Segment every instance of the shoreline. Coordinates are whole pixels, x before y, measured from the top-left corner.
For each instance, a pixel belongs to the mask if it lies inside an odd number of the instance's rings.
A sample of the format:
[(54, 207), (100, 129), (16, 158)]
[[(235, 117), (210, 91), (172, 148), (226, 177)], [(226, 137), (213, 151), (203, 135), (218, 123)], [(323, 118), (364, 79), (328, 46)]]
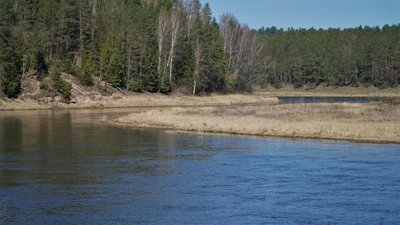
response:
[(250, 134), (246, 133), (228, 132), (224, 132), (209, 130), (205, 131), (189, 130), (183, 130), (163, 127), (161, 126), (142, 126), (130, 125), (126, 123), (111, 121), (105, 122), (100, 120), (100, 124), (102, 124), (121, 127), (127, 129), (150, 130), (159, 130), (173, 133), (182, 134), (206, 135), (213, 136), (217, 135), (220, 136), (237, 136), (258, 138), (279, 139), (305, 140), (329, 141), (336, 142), (348, 142), (364, 144), (381, 144), (396, 145), (400, 145), (400, 141), (386, 141), (372, 140), (350, 139), (342, 139), (323, 137), (296, 136), (274, 135)]
[(381, 90), (373, 87), (319, 87), (312, 89), (295, 89), (289, 86), (285, 86), (279, 89), (270, 88), (264, 89), (256, 89), (253, 93), (241, 94), (214, 94), (203, 96), (195, 96), (176, 93), (169, 95), (144, 93), (122, 92), (117, 91), (109, 96), (103, 96), (96, 93), (87, 92), (84, 96), (77, 91), (73, 91), (73, 97), (70, 104), (62, 103), (60, 96), (52, 97), (40, 97), (27, 93), (23, 93), (18, 99), (10, 99), (0, 96), (0, 111), (37, 110), (58, 110), (81, 109), (123, 108), (150, 107), (198, 107), (244, 105), (242, 106), (261, 104), (269, 104), (272, 102), (278, 103), (278, 96), (288, 97), (292, 96), (307, 97), (360, 97), (386, 99), (400, 99), (400, 88), (385, 89)]
[(277, 98), (272, 96), (266, 96), (255, 94), (235, 94), (221, 95), (199, 96), (174, 96), (158, 94), (139, 94), (135, 95), (120, 97), (104, 97), (98, 101), (94, 101), (88, 100), (80, 102), (67, 104), (59, 102), (45, 103), (40, 102), (34, 99), (20, 99), (16, 100), (4, 99), (0, 99), (0, 111), (13, 111), (46, 110), (59, 110), (82, 109), (100, 109), (137, 108), (170, 107), (201, 107), (224, 106), (245, 106), (265, 104), (278, 103)]

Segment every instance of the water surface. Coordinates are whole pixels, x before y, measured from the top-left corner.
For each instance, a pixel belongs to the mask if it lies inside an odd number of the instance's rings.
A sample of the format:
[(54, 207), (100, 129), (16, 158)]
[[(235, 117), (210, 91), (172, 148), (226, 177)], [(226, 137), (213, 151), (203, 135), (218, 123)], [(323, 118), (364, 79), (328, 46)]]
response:
[(0, 112), (0, 203), (0, 221), (6, 224), (400, 224), (400, 145), (381, 145), (282, 139), (266, 139), (232, 136), (203, 136), (168, 133), (155, 130), (134, 130), (102, 125), (95, 122), (98, 118), (114, 117), (127, 112), (78, 110), (72, 111)]
[[(298, 103), (369, 103), (371, 98), (367, 97), (343, 97), (323, 96), (278, 96), (279, 103), (283, 104)], [(379, 98), (375, 98), (376, 101)]]

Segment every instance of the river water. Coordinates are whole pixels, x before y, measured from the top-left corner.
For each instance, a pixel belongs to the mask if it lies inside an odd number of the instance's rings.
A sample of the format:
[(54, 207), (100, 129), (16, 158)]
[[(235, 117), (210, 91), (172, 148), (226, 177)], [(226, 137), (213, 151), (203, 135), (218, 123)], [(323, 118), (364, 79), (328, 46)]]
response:
[(375, 97), (376, 98), (362, 97), (343, 97), (323, 96), (277, 96), (278, 100), (280, 104), (302, 103), (369, 103), (371, 99), (372, 100), (377, 101), (379, 100), (381, 101), (385, 98), (381, 98)]
[(0, 112), (0, 223), (9, 224), (400, 224), (400, 146), (317, 141), (313, 140), (269, 139), (233, 136), (204, 136), (189, 134), (177, 134), (154, 130), (137, 130), (108, 126), (96, 123), (99, 118), (111, 118), (133, 110), (107, 111), (75, 110), (75, 111)]

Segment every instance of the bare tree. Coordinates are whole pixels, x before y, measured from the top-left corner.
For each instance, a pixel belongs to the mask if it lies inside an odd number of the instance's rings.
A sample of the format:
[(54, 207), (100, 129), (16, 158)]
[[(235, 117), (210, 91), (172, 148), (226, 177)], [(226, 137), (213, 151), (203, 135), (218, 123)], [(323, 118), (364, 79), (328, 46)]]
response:
[(186, 1), (187, 20), (187, 37), (190, 38), (192, 28), (193, 28), (196, 21), (199, 16), (199, 11), (201, 7), (201, 2), (200, 4), (199, 0), (188, 0), (190, 1)]
[(16, 0), (14, 3), (14, 10), (13, 8), (14, 13), (16, 13), (18, 9), (19, 0)]
[(239, 77), (243, 88), (247, 88), (254, 80), (257, 66), (262, 66), (261, 60), (257, 60), (259, 57), (263, 49), (263, 42), (259, 38), (256, 31), (251, 30), (245, 23), (241, 28), (239, 33), (235, 44), (236, 48), (234, 51), (233, 62), (233, 70), (235, 75)]
[(249, 75), (249, 80), (252, 82), (255, 76), (256, 71), (256, 67), (258, 66), (256, 62), (262, 63), (262, 60), (257, 60), (264, 46), (264, 44), (259, 38), (256, 32), (255, 31), (251, 31), (249, 35), (248, 46), (248, 53), (246, 57), (247, 57), (248, 61), (247, 60), (247, 65), (245, 73)]
[(172, 73), (175, 49), (179, 36), (179, 34), (181, 30), (181, 22), (180, 15), (181, 17), (182, 7), (181, 2), (178, 0), (174, 3), (173, 9), (171, 13), (171, 42), (170, 49), (167, 66), (169, 67), (169, 83), (173, 82), (172, 81)]
[(248, 45), (249, 36), (250, 32), (250, 28), (246, 25), (242, 25), (244, 26), (242, 27), (236, 45), (237, 47), (234, 65), (234, 73), (237, 75), (241, 72), (246, 64), (242, 62), (244, 62), (246, 60), (245, 55)]
[(193, 81), (193, 95), (196, 95), (197, 81), (197, 80), (199, 76), (200, 71), (200, 67), (201, 53), (199, 40), (197, 39), (196, 49), (195, 54), (195, 69)]
[(165, 9), (161, 9), (160, 13), (159, 14), (157, 30), (158, 40), (158, 65), (157, 70), (159, 75), (161, 76), (161, 72), (162, 56), (165, 38), (165, 37), (167, 33), (169, 18), (169, 16)]
[(228, 53), (229, 57), (229, 65), (230, 69), (231, 69), (235, 68), (234, 53), (234, 47), (236, 43), (235, 42), (238, 38), (238, 36), (240, 32), (240, 26), (238, 21), (233, 15), (229, 14), (225, 14), (221, 16), (220, 27), (220, 35), (223, 41), (224, 45), (224, 53)]

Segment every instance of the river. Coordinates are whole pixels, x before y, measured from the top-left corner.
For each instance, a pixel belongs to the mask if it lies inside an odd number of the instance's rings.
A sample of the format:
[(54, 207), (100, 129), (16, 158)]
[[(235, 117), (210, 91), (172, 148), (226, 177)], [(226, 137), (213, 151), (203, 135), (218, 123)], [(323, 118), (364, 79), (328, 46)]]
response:
[(105, 119), (125, 114), (130, 110), (101, 110), (0, 112), (0, 223), (11, 224), (400, 224), (400, 145), (382, 145), (309, 140), (273, 139), (233, 136), (207, 136), (188, 134), (178, 134), (155, 130), (138, 130), (109, 126), (97, 123), (99, 118)]
[(280, 104), (302, 103), (368, 103), (372, 100), (378, 100), (378, 98), (370, 99), (369, 97), (343, 97), (323, 96), (277, 96), (278, 100)]

